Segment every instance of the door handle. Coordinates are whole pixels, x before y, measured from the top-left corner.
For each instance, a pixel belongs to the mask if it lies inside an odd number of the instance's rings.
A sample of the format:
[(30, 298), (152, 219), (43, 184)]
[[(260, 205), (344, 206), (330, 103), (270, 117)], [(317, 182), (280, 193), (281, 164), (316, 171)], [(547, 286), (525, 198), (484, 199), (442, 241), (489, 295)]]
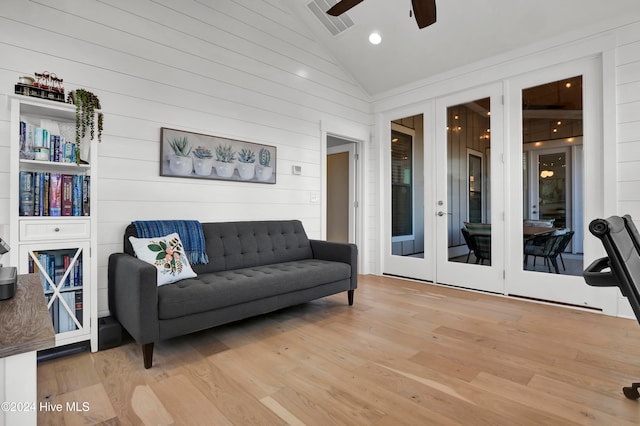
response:
[(439, 216), (444, 216), (445, 214), (450, 215), (452, 215), (452, 213), (446, 213), (442, 211), (438, 211), (437, 214)]

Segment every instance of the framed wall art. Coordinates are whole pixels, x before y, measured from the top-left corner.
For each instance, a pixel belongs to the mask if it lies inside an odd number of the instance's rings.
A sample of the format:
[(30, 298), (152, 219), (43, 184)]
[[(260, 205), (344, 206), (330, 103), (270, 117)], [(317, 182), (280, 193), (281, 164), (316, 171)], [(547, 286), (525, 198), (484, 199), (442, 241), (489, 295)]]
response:
[(274, 184), (276, 183), (276, 147), (221, 137), (196, 133), (161, 127), (160, 176), (185, 177), (204, 179), (225, 180)]

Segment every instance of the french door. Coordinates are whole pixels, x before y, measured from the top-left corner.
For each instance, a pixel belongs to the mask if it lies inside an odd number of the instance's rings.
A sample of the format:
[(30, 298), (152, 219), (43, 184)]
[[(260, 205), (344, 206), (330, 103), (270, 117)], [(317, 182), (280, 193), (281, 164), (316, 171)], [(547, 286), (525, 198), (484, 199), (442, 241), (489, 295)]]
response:
[(435, 262), (433, 245), (435, 240), (433, 214), (434, 174), (433, 103), (430, 102), (416, 108), (387, 115), (380, 121), (379, 133), (384, 136), (381, 144), (383, 164), (383, 236), (384, 243), (382, 273), (430, 281), (434, 281), (434, 272)]
[[(383, 117), (379, 129), (384, 138), (381, 154), (385, 182), (383, 227), (385, 234), (382, 272), (483, 291), (611, 311), (614, 294), (586, 285), (582, 276), (584, 267), (603, 252), (598, 241), (586, 234), (590, 219), (603, 216), (604, 195), (602, 81), (602, 62), (594, 57), (531, 72), (518, 77), (436, 98), (420, 106)], [(528, 256), (525, 264), (525, 246), (531, 244), (542, 250), (538, 235), (556, 236), (558, 241), (563, 233), (572, 235), (566, 246), (551, 257)], [(560, 266), (557, 271), (549, 265), (557, 261)]]
[(436, 198), (433, 206), (436, 232), (435, 244), (436, 270), (436, 282), (497, 293), (503, 293), (504, 247), (504, 198), (502, 194), (503, 182), (503, 124), (502, 85), (495, 84), (437, 99), (435, 116)]
[[(426, 280), (444, 284), (498, 293), (504, 292), (504, 233), (503, 168), (503, 122), (502, 85), (494, 84), (430, 101), (413, 110), (391, 115), (382, 120), (380, 131), (385, 137), (382, 156), (385, 160), (384, 224), (385, 242), (383, 273)], [(461, 229), (467, 227), (485, 226), (484, 236), (472, 231), (471, 238), (481, 241), (483, 250), (488, 252), (480, 262), (481, 250), (471, 250)]]
[[(506, 294), (585, 307), (601, 309), (609, 302), (598, 289), (586, 285), (581, 271), (599, 254), (599, 242), (586, 231), (591, 219), (602, 216), (603, 194), (599, 189), (604, 181), (602, 161), (602, 117), (601, 64), (596, 58), (569, 63), (528, 74), (512, 80), (506, 102), (510, 107), (509, 137), (508, 172), (510, 184), (508, 196), (510, 200), (506, 244), (513, 249), (506, 254)], [(542, 253), (544, 241), (549, 241), (558, 233), (571, 233), (568, 244), (555, 258), (558, 264), (557, 271), (543, 255), (537, 258), (537, 266), (528, 256), (523, 260), (522, 253)], [(534, 238), (526, 236), (525, 227), (530, 223), (551, 227), (554, 231)], [(544, 95), (531, 96), (533, 92)]]

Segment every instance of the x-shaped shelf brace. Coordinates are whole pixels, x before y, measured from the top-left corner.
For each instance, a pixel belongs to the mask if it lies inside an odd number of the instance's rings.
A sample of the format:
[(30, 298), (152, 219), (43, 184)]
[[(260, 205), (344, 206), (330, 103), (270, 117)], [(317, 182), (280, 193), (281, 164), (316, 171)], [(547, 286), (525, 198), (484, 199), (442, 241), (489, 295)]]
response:
[(72, 259), (70, 261), (69, 265), (57, 286), (54, 281), (49, 275), (46, 268), (41, 264), (34, 252), (30, 251), (29, 254), (34, 261), (43, 277), (45, 278), (53, 292), (53, 294), (48, 303), (47, 307), (50, 309), (56, 298), (57, 298), (69, 314), (78, 329), (82, 329), (82, 326), (76, 317), (75, 312), (75, 304), (73, 311), (71, 308), (63, 297), (61, 297), (61, 291), (60, 291), (74, 267), (78, 258), (82, 252), (82, 248), (78, 248)]

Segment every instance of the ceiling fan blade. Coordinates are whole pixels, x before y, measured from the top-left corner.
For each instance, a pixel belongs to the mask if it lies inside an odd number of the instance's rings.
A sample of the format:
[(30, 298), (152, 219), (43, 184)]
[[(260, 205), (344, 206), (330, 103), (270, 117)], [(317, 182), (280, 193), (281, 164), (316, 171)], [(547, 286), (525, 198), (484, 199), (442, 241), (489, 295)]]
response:
[(420, 29), (424, 28), (436, 22), (436, 4), (435, 0), (412, 0), (413, 11), (415, 16), (416, 21)]
[(327, 14), (334, 16), (338, 16), (342, 14), (363, 1), (364, 0), (342, 0), (336, 4), (327, 11)]

